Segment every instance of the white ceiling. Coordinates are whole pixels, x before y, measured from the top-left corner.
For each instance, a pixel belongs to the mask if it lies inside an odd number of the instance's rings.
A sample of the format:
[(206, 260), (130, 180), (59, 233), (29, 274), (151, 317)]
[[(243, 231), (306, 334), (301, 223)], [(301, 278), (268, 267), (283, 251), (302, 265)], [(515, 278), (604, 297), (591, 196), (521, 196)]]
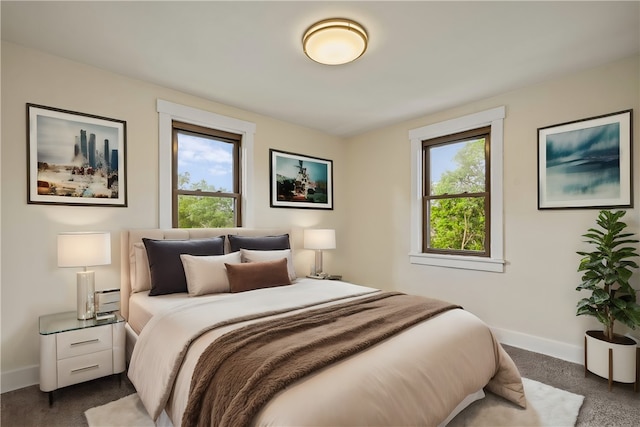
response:
[[(640, 53), (640, 2), (420, 2), (326, 2), (247, 2), (243, 1), (227, 2), (19, 2), (1, 1), (2, 39), (205, 98), (340, 136), (349, 136), (414, 117), (421, 116), (586, 68)], [(359, 21), (369, 32), (370, 42), (367, 52), (356, 62), (341, 66), (323, 66), (308, 59), (301, 50), (301, 38), (306, 28), (316, 21), (332, 17), (343, 17)]]

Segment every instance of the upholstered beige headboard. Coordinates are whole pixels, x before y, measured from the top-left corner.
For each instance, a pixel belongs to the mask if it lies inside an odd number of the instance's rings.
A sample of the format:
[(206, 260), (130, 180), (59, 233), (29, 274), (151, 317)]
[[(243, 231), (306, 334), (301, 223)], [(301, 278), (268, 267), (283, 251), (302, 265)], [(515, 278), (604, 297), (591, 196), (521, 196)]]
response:
[[(122, 231), (121, 236), (121, 284), (120, 288), (121, 298), (121, 313), (123, 317), (128, 318), (129, 308), (129, 300), (132, 290), (132, 284), (136, 279), (132, 266), (135, 262), (135, 247), (136, 243), (142, 243), (142, 238), (159, 239), (193, 239), (231, 235), (248, 236), (270, 236), (290, 233), (289, 229), (262, 229), (240, 228), (201, 228), (197, 229), (135, 229)], [(229, 253), (229, 244), (228, 239), (225, 239), (225, 253)], [(293, 239), (290, 239), (291, 249), (294, 249)]]

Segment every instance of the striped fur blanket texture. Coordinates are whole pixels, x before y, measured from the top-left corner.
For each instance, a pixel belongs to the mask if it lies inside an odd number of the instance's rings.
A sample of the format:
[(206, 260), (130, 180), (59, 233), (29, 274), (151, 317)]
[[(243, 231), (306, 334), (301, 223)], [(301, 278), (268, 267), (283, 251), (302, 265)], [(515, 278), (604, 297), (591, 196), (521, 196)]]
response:
[(187, 407), (182, 420), (182, 426), (248, 426), (269, 399), (292, 383), (316, 371), (368, 348), (418, 323), (445, 311), (460, 307), (449, 303), (429, 298), (413, 296), (395, 292), (384, 292), (370, 297), (252, 324), (230, 332), (213, 342), (200, 357), (193, 374)]

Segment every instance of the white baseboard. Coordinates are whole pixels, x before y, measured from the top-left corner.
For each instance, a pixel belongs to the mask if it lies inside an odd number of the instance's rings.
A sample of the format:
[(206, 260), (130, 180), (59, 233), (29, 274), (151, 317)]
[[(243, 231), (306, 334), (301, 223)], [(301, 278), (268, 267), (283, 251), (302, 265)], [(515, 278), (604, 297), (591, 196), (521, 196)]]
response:
[(547, 355), (556, 358), (582, 365), (584, 364), (584, 348), (581, 346), (577, 346), (526, 334), (514, 331), (497, 328), (491, 328), (494, 334), (499, 341), (504, 344)]
[(37, 384), (39, 384), (39, 366), (37, 365), (27, 367), (7, 372), (2, 372), (0, 380), (1, 388), (1, 393), (3, 393), (14, 390)]

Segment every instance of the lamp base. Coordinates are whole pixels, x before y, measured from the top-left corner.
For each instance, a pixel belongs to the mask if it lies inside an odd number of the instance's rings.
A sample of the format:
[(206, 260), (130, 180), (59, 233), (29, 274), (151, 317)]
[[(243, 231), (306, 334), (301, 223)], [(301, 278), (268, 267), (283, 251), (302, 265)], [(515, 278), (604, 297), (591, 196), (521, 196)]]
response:
[(94, 297), (95, 285), (95, 276), (94, 271), (77, 272), (77, 320), (83, 320), (92, 319), (95, 315)]
[(312, 272), (311, 272), (313, 276), (319, 276), (323, 274), (323, 255), (322, 250), (316, 250), (315, 253), (315, 263)]

